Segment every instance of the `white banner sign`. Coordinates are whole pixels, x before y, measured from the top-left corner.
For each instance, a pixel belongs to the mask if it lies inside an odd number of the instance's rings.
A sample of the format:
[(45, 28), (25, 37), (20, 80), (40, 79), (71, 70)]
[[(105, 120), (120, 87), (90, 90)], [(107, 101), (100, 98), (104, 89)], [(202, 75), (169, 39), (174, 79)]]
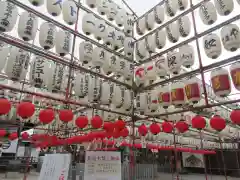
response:
[(69, 154), (46, 154), (44, 157), (44, 159), (41, 170), (40, 175), (38, 180), (67, 180), (68, 178), (69, 167), (71, 160), (71, 155)]
[(182, 154), (183, 163), (183, 167), (189, 167), (200, 168), (204, 168), (204, 162), (203, 157), (204, 159), (203, 155), (199, 154), (196, 154), (184, 152)]
[(121, 156), (120, 152), (115, 152), (105, 151), (107, 152), (101, 151), (87, 151), (86, 154), (85, 159), (85, 163), (84, 180), (121, 180)]

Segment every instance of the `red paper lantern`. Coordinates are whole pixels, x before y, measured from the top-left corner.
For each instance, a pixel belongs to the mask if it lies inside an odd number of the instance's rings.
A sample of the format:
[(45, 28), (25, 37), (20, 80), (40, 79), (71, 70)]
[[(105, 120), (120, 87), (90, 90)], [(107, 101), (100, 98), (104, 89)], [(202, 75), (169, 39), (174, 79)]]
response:
[(104, 122), (103, 127), (103, 129), (107, 132), (113, 132), (114, 130), (115, 124), (111, 122)]
[(59, 119), (64, 122), (67, 123), (71, 121), (72, 121), (74, 116), (72, 111), (67, 109), (62, 109), (64, 110), (59, 110)]
[(4, 137), (7, 133), (7, 131), (3, 129), (0, 129), (0, 137)]
[(3, 98), (1, 99), (0, 100), (0, 115), (4, 115), (8, 114), (11, 109), (11, 104), (7, 99)]
[(171, 133), (173, 130), (173, 124), (169, 122), (163, 122), (162, 124), (162, 128), (163, 132), (167, 133)]
[(142, 124), (142, 125), (138, 127), (138, 131), (141, 136), (146, 136), (148, 132), (148, 130), (146, 126), (144, 125), (146, 124)]
[(155, 135), (156, 135), (161, 131), (160, 127), (158, 123), (152, 123), (149, 128), (150, 132)]
[(35, 105), (29, 102), (21, 102), (17, 107), (17, 115), (18, 115), (24, 119), (29, 118), (34, 114), (35, 110)]
[(225, 129), (226, 125), (226, 121), (222, 118), (219, 116), (216, 115), (210, 119), (210, 126), (214, 129), (218, 131), (223, 131), (221, 130)]
[(9, 134), (8, 138), (10, 139), (8, 140), (14, 140), (18, 138), (18, 134), (15, 132), (10, 134)]
[(88, 123), (88, 117), (86, 116), (79, 116), (75, 121), (76, 126), (79, 128), (83, 129), (83, 128), (87, 127)]
[(205, 118), (204, 118), (201, 116), (198, 115), (192, 118), (192, 127), (200, 130), (205, 128), (206, 126), (206, 122)]
[(27, 132), (23, 132), (21, 135), (22, 139), (24, 140), (28, 140), (29, 138), (29, 134)]
[(103, 121), (101, 117), (97, 115), (93, 117), (92, 116), (91, 123), (91, 124), (93, 128), (98, 129), (102, 127), (103, 123)]
[(120, 119), (116, 121), (115, 124), (115, 128), (116, 128), (120, 131), (125, 128), (126, 124), (123, 120)]
[(125, 138), (126, 137), (129, 135), (129, 130), (126, 128), (124, 128), (121, 132), (121, 136)]
[(184, 132), (188, 131), (189, 127), (189, 125), (184, 121), (178, 121), (175, 125), (175, 126), (180, 133), (184, 133)]
[(240, 109), (236, 110), (233, 110), (230, 115), (230, 117), (231, 121), (235, 124), (240, 125)]
[(44, 124), (48, 124), (52, 122), (54, 120), (55, 116), (54, 111), (51, 109), (43, 109), (45, 110), (41, 110), (39, 113), (39, 121)]

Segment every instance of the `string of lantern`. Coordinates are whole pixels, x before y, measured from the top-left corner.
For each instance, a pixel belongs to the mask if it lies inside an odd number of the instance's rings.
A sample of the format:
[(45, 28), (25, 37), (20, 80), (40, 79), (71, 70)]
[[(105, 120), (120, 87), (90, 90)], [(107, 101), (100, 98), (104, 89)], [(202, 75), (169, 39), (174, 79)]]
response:
[[(104, 45), (78, 32), (61, 23), (57, 22), (57, 21), (30, 7), (24, 4), (19, 1), (11, 0), (7, 0), (7, 1), (12, 3), (19, 7), (20, 7), (26, 11), (30, 12), (34, 14), (44, 20), (51, 23), (60, 28), (80, 38), (97, 46), (104, 49), (109, 52), (115, 55), (125, 59), (126, 61), (133, 62), (131, 58), (127, 57), (124, 55), (115, 51)], [(86, 28), (86, 31), (82, 30), (88, 35), (89, 35), (94, 32), (93, 31), (94, 26), (87, 25), (83, 27)], [(83, 18), (83, 23), (87, 21), (88, 21), (92, 22), (94, 19), (93, 15), (88, 15), (90, 16), (85, 16), (85, 18)], [(126, 23), (126, 29), (130, 28), (129, 29), (130, 32), (132, 24), (127, 25)], [(133, 22), (125, 18), (124, 23), (130, 22), (128, 21)], [(75, 3), (71, 5), (76, 6), (75, 2), (72, 2)], [(129, 18), (133, 18), (130, 16), (126, 17)], [(75, 24), (76, 18), (72, 23), (74, 22)], [(58, 10), (57, 11), (61, 11), (57, 13), (59, 13), (62, 11)], [(56, 11), (57, 10), (55, 8), (54, 11)], [(50, 4), (51, 4), (50, 0), (49, 3)], [(78, 16), (74, 15), (76, 16), (75, 18)], [(128, 33), (131, 34), (131, 32)], [(77, 10), (77, 7), (76, 8)]]

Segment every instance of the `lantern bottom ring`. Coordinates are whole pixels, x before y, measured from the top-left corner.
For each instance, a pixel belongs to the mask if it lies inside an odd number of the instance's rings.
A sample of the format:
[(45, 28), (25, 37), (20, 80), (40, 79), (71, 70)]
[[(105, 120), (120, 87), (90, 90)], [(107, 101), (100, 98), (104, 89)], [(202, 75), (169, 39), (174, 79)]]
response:
[(229, 10), (225, 11), (224, 14), (225, 16), (229, 15), (231, 11)]
[(120, 47), (116, 46), (115, 45), (114, 50), (118, 50), (119, 48)]
[(57, 16), (57, 13), (54, 12), (50, 14), (52, 14), (52, 16)]
[(109, 21), (113, 21), (115, 19), (111, 18), (108, 18)]
[(29, 41), (30, 39), (27, 37), (23, 37), (21, 38), (25, 41)]
[(104, 15), (105, 15), (105, 12), (102, 12), (99, 14)]
[(212, 25), (214, 22), (215, 21), (212, 20), (208, 21), (208, 25)]
[(89, 7), (91, 8), (95, 8), (95, 5), (94, 4), (90, 4)]
[(44, 50), (49, 50), (50, 48), (50, 46), (44, 46), (44, 48), (43, 46)]
[(65, 56), (65, 53), (59, 53), (60, 56)]
[(238, 49), (234, 47), (233, 47), (229, 50), (232, 52), (236, 51)]
[(118, 24), (119, 27), (122, 27), (122, 24)]
[(0, 28), (0, 32), (5, 32), (7, 30), (5, 28), (1, 27)]
[(178, 8), (182, 11), (186, 8), (183, 7)]
[(34, 1), (31, 3), (35, 6), (38, 6), (40, 4), (38, 2)]
[(89, 36), (91, 33), (89, 32), (85, 32), (85, 34)]

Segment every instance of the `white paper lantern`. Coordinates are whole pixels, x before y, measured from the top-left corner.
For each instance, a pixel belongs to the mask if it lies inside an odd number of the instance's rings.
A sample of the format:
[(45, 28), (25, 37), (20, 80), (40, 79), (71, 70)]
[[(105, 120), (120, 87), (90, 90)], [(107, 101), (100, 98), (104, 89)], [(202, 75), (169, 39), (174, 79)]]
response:
[(145, 93), (139, 93), (136, 97), (136, 108), (139, 112), (140, 111), (141, 114), (143, 114), (143, 113), (147, 107), (147, 94)]
[(131, 63), (127, 61), (125, 61), (125, 64), (124, 71), (123, 75), (127, 81), (132, 79), (134, 75), (134, 67), (133, 63)]
[(105, 36), (104, 36), (103, 40), (105, 44), (109, 46), (113, 45), (115, 40), (116, 40), (115, 32), (115, 28), (114, 28), (110, 26), (108, 26), (106, 30)]
[(146, 64), (144, 67), (145, 71), (145, 75), (146, 79), (150, 81), (151, 82), (155, 81), (157, 77), (156, 70), (156, 68), (153, 63), (148, 63), (150, 64)]
[(117, 108), (121, 108), (123, 104), (124, 100), (124, 94), (125, 88), (117, 84), (115, 84), (114, 87), (114, 92), (112, 102), (115, 106)]
[(128, 15), (124, 17), (124, 31), (127, 35), (132, 36), (133, 32), (134, 17), (130, 15)]
[(166, 109), (172, 104), (171, 99), (171, 92), (169, 86), (167, 85), (168, 86), (163, 86), (159, 88), (158, 93), (159, 91), (159, 102), (160, 106), (161, 106), (165, 109)]
[(115, 30), (115, 37), (116, 37), (113, 43), (113, 46), (114, 50), (118, 50), (118, 49), (123, 47), (124, 46), (124, 42), (125, 36), (123, 32), (121, 31)]
[(101, 93), (100, 100), (101, 104), (105, 105), (109, 105), (111, 102), (113, 94), (113, 83), (109, 81), (104, 81), (101, 86)]
[(137, 86), (139, 86), (143, 85), (146, 79), (145, 71), (144, 67), (140, 67), (142, 66), (136, 68), (134, 73), (135, 77), (135, 82)]
[(101, 94), (101, 87), (102, 81), (99, 77), (91, 75), (90, 76), (89, 81), (88, 94), (88, 98), (89, 102), (98, 102), (100, 98)]
[(125, 37), (124, 42), (124, 52), (127, 57), (132, 57), (133, 56), (134, 48), (134, 39), (131, 37)]
[(94, 31), (93, 34), (94, 32), (94, 37), (99, 41), (106, 36), (107, 31), (107, 27), (108, 27), (105, 22), (104, 20), (96, 19), (94, 23), (95, 23)]
[(55, 47), (56, 51), (60, 56), (64, 56), (69, 53), (72, 46), (72, 34), (70, 32), (62, 30), (63, 29), (59, 29), (59, 30), (56, 34), (56, 43)]
[(62, 0), (56, 0), (58, 1), (54, 0), (46, 0), (46, 5), (48, 13), (52, 15), (53, 16), (59, 16), (61, 14), (62, 10)]
[(179, 10), (183, 11), (184, 10), (188, 7), (188, 0), (178, 0), (178, 4)]
[(146, 29), (146, 17), (144, 16), (138, 20), (136, 24), (136, 31), (138, 35), (143, 35), (145, 33)]
[(47, 22), (43, 22), (45, 23), (42, 23), (40, 27), (39, 38), (39, 43), (41, 47), (42, 47), (46, 50), (52, 49), (55, 45), (56, 40), (56, 36), (57, 30), (55, 25), (51, 23)]
[(108, 19), (108, 20), (113, 21), (115, 18), (118, 12), (118, 8), (116, 4), (113, 2), (109, 2), (108, 5), (108, 12), (107, 10), (106, 15)]
[(35, 40), (33, 39), (35, 38), (38, 26), (38, 18), (35, 14), (24, 11), (20, 16), (19, 22), (18, 25), (18, 33), (19, 37), (20, 37), (25, 41)]
[(161, 78), (165, 78), (168, 74), (168, 73), (166, 69), (165, 65), (164, 65), (166, 60), (164, 56), (162, 56), (158, 57), (155, 61), (155, 65), (154, 63), (156, 70), (156, 74)]
[(171, 100), (173, 105), (177, 106), (181, 106), (185, 104), (186, 103), (185, 100), (185, 94), (184, 83), (180, 82), (175, 82), (177, 83), (173, 83), (171, 86)]
[(195, 59), (194, 54), (194, 50), (192, 46), (187, 44), (188, 45), (181, 46), (179, 49), (180, 56), (181, 60), (180, 60), (183, 66), (187, 68), (190, 68), (193, 64), (194, 66)]
[(234, 87), (239, 91), (240, 91), (240, 79), (239, 81), (240, 77), (240, 63), (239, 61), (237, 62), (232, 64), (229, 69), (230, 69), (230, 73)]
[(99, 47), (95, 47), (93, 50), (92, 59), (92, 63), (94, 67), (98, 68), (102, 67), (106, 60), (106, 54), (105, 50)]
[(166, 34), (165, 30), (162, 29), (162, 30), (157, 31), (155, 34), (156, 42), (156, 46), (158, 49), (162, 49), (166, 44)]
[(91, 8), (95, 8), (97, 5), (97, 1), (99, 0), (86, 0), (86, 4)]
[(186, 97), (188, 101), (194, 104), (198, 103), (201, 99), (201, 91), (199, 81), (199, 79), (195, 78), (191, 78), (190, 80), (186, 81), (185, 85), (185, 89)]
[(155, 22), (158, 24), (162, 24), (160, 23), (164, 22), (165, 16), (164, 12), (164, 8), (160, 5), (157, 5), (154, 9), (155, 18)]
[(145, 20), (146, 24), (146, 28), (150, 31), (154, 28), (155, 20), (155, 16), (154, 11), (152, 11), (146, 15), (146, 19)]
[(214, 59), (218, 58), (220, 55), (222, 51), (222, 49), (220, 39), (218, 35), (217, 34), (213, 34), (211, 33), (203, 37), (203, 42), (204, 50), (207, 56), (208, 57)]
[(200, 17), (204, 24), (209, 25), (213, 24), (217, 19), (217, 13), (215, 8), (212, 2), (210, 1), (206, 1), (208, 2), (205, 2), (201, 5), (199, 9), (199, 13)]
[(99, 2), (97, 4), (97, 11), (102, 15), (104, 15), (108, 13), (108, 11), (109, 1), (107, 0), (98, 0)]
[(215, 94), (220, 97), (224, 97), (228, 96), (231, 92), (231, 86), (230, 79), (228, 71), (224, 68), (220, 68), (222, 67), (215, 69), (211, 72), (211, 81), (212, 87), (214, 94)]
[(55, 67), (53, 77), (53, 79), (52, 92), (57, 93), (62, 90), (62, 85), (64, 80), (64, 76), (65, 68), (66, 68), (63, 64), (57, 63), (55, 63)]
[(115, 55), (108, 52), (105, 52), (106, 57), (105, 62), (102, 67), (103, 70), (106, 75), (108, 75), (116, 71), (116, 69), (117, 57)]
[(221, 37), (224, 48), (229, 51), (233, 51), (232, 52), (237, 50), (240, 46), (240, 40), (239, 27), (235, 24), (229, 24), (225, 26), (221, 29)]
[(153, 53), (156, 52), (156, 41), (155, 34), (150, 34), (152, 35), (148, 35), (146, 38), (146, 47), (149, 53)]
[(67, 24), (72, 25), (76, 23), (77, 19), (77, 9), (78, 9), (75, 2), (71, 0), (65, 0), (62, 5), (62, 9), (63, 19)]
[(136, 43), (136, 54), (140, 59), (144, 59), (146, 57), (147, 53), (146, 47), (146, 43), (145, 39), (141, 40)]
[(178, 21), (177, 21), (180, 34), (182, 37), (186, 37), (190, 34), (191, 28), (191, 23), (188, 16), (184, 16), (180, 18), (179, 17)]
[(133, 105), (133, 92), (127, 89), (124, 91), (124, 98), (123, 107), (126, 111), (130, 111)]
[(44, 4), (44, 0), (29, 0), (30, 3), (35, 6), (40, 6)]
[(233, 11), (234, 5), (233, 0), (214, 0), (214, 3), (217, 11), (219, 15), (223, 16), (227, 16), (228, 15)]
[(30, 83), (34, 85), (35, 87), (39, 88), (43, 88), (47, 83), (47, 78), (49, 78), (47, 73), (49, 72), (50, 64), (44, 57), (39, 56), (35, 56), (32, 63), (30, 73)]
[(83, 16), (82, 23), (82, 31), (87, 35), (92, 35), (90, 34), (94, 33), (95, 27), (95, 23), (97, 20), (95, 16), (91, 13), (87, 13)]
[(85, 42), (81, 42), (79, 46), (79, 57), (80, 61), (84, 63), (84, 64), (88, 64), (91, 60), (92, 62), (93, 52), (93, 46), (90, 42), (84, 41)]
[(116, 118), (116, 114), (115, 114), (111, 112), (104, 111), (103, 113), (103, 117), (106, 122), (109, 121), (114, 121)]
[(46, 89), (50, 92), (52, 92), (53, 86), (55, 82), (54, 82), (56, 78), (53, 76), (55, 75), (54, 72), (56, 67), (56, 63), (52, 61), (48, 60), (49, 66), (48, 70), (47, 68), (45, 69), (47, 77), (45, 80), (46, 80), (46, 85), (45, 83)]
[(89, 74), (85, 74), (80, 72), (76, 72), (76, 77), (75, 77), (73, 89), (75, 93), (75, 95), (80, 96), (78, 97), (83, 98), (88, 95), (89, 78)]
[(18, 11), (17, 6), (7, 1), (1, 1), (0, 4), (0, 32), (10, 32), (14, 27), (16, 23), (18, 16)]
[(147, 98), (148, 110), (149, 108), (151, 112), (155, 112), (158, 108), (159, 104), (158, 103), (158, 91), (156, 90), (152, 90), (147, 94)]
[(179, 31), (178, 24), (177, 24), (173, 22), (174, 23), (169, 24), (166, 28), (166, 33), (169, 41), (173, 43), (176, 43), (179, 39), (179, 35), (180, 35)]
[(0, 71), (2, 71), (5, 66), (7, 59), (7, 58), (9, 54), (11, 49), (9, 45), (7, 43), (0, 41), (0, 55), (1, 59), (0, 64)]
[(171, 51), (167, 53), (166, 64), (166, 66), (169, 72), (173, 73), (175, 75), (179, 74), (179, 73), (181, 69), (182, 68), (180, 68), (182, 64), (181, 63), (180, 53), (176, 51)]
[(11, 79), (15, 81), (20, 81), (25, 79), (29, 64), (30, 60), (30, 54), (22, 49), (20, 49), (16, 47), (12, 47), (10, 53), (10, 55), (7, 61), (7, 64), (5, 70), (6, 75)]
[(167, 15), (171, 17), (174, 16), (175, 16), (176, 13), (178, 8), (178, 2), (175, 0), (166, 0), (165, 3), (165, 11)]
[(116, 16), (115, 20), (116, 24), (120, 27), (122, 27), (124, 23), (124, 20), (127, 16), (127, 12), (123, 9), (119, 9)]

